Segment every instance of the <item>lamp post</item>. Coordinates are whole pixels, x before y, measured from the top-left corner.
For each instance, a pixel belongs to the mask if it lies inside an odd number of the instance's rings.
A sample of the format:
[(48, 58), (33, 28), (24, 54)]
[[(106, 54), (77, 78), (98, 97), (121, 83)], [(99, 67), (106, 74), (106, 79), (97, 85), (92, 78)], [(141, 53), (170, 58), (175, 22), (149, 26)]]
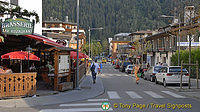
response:
[[(180, 13), (178, 19), (179, 26), (179, 30), (178, 34), (179, 36), (177, 37), (178, 43), (178, 67), (180, 65), (180, 28), (181, 24), (180, 17)], [(162, 15), (159, 17), (168, 18), (174, 18), (175, 20), (175, 16), (170, 16)]]
[(103, 27), (95, 28), (90, 28), (90, 26), (88, 32), (89, 30), (89, 57), (91, 57), (91, 38), (90, 40), (91, 34), (91, 30), (103, 30)]
[[(32, 49), (29, 44), (28, 47), (27, 46), (26, 51), (28, 51), (28, 71), (29, 69), (29, 54), (32, 50)], [(22, 67), (20, 71), (22, 72)]]
[(77, 50), (76, 48), (77, 52), (77, 62), (76, 67), (77, 65), (76, 69), (77, 67), (76, 74), (76, 89), (79, 90), (80, 89), (79, 86), (79, 0), (77, 0)]

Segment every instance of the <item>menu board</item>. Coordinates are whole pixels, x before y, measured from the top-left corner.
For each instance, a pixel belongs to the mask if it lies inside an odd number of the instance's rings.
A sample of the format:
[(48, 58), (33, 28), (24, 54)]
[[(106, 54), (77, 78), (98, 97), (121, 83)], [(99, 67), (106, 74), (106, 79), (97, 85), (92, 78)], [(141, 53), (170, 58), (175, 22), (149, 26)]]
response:
[(58, 73), (62, 73), (70, 71), (69, 70), (69, 66), (70, 60), (69, 55), (59, 55), (59, 62)]

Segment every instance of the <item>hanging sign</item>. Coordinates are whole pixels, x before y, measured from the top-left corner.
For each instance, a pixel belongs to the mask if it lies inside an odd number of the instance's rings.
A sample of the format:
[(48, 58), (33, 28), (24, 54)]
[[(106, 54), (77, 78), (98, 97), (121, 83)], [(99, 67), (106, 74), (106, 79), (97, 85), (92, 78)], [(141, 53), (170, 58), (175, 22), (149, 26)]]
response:
[(28, 35), (33, 33), (34, 26), (34, 22), (30, 22), (29, 20), (21, 18), (15, 18), (17, 19), (8, 18), (10, 19), (6, 19), (3, 23), (2, 21), (1, 27), (2, 31), (3, 34), (12, 35)]

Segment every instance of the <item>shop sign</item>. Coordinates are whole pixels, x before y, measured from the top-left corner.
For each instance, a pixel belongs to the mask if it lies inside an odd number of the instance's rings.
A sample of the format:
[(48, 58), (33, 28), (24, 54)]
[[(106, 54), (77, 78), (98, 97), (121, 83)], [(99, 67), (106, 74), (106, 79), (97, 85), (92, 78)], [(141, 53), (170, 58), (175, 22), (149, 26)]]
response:
[(34, 23), (29, 21), (29, 20), (21, 18), (18, 18), (14, 19), (11, 18), (7, 19), (3, 22), (1, 24), (2, 33), (4, 34), (11, 35), (28, 35), (33, 33), (34, 25)]
[[(191, 46), (193, 47), (196, 46), (200, 46), (200, 42), (191, 42)], [(180, 46), (187, 46), (185, 47), (189, 46), (189, 42), (180, 42)], [(177, 42), (177, 46), (179, 46), (179, 42)]]

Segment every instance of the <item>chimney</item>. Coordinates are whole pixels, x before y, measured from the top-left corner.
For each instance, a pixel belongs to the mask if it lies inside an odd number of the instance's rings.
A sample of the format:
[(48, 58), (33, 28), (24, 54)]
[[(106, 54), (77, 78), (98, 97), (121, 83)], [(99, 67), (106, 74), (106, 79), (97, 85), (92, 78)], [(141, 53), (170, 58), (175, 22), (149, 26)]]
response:
[(67, 19), (69, 19), (67, 15), (65, 18), (65, 22), (66, 22), (70, 21)]

